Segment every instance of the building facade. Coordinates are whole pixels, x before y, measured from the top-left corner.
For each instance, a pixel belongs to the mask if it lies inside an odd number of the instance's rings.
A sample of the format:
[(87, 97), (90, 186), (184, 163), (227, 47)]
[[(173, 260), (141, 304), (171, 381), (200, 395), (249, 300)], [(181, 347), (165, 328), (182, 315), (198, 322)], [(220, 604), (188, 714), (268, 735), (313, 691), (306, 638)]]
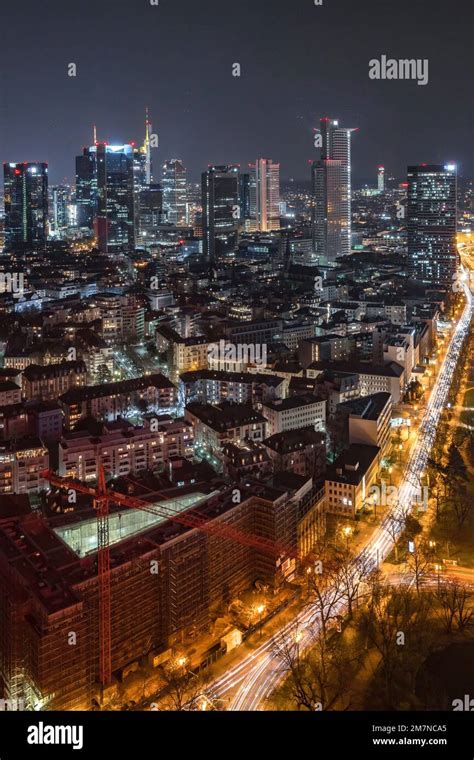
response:
[(4, 172), (5, 235), (7, 248), (17, 245), (32, 246), (44, 246), (46, 242), (48, 233), (48, 167), (47, 163), (24, 162), (20, 163), (8, 163), (4, 162)]
[(409, 270), (412, 277), (422, 283), (445, 286), (453, 285), (459, 260), (456, 247), (457, 199), (457, 175), (455, 165), (420, 165), (408, 167), (407, 214), (407, 237)]

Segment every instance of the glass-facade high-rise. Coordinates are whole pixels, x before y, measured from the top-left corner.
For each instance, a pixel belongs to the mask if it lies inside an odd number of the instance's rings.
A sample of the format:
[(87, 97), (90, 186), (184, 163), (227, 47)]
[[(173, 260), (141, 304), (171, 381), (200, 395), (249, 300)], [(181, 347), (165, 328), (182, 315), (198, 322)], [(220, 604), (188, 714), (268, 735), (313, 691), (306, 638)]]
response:
[(313, 243), (316, 254), (328, 261), (334, 261), (337, 257), (349, 254), (351, 250), (351, 134), (354, 129), (339, 127), (339, 121), (325, 117), (320, 121), (321, 147), (321, 158), (312, 164), (313, 204)]
[(4, 163), (4, 194), (5, 216), (5, 231), (6, 247), (10, 248), (16, 245), (29, 246), (33, 247), (42, 246), (46, 243), (48, 231), (48, 163), (23, 162), (21, 163)]
[(97, 154), (97, 229), (99, 250), (103, 252), (116, 252), (134, 249), (135, 242), (134, 185), (134, 149), (132, 145), (109, 145), (105, 143), (98, 143), (96, 147)]
[(92, 231), (94, 230), (94, 224), (97, 214), (97, 182), (96, 159), (96, 145), (83, 149), (83, 154), (76, 157), (76, 191), (75, 195), (77, 210), (77, 226)]
[(250, 214), (255, 230), (262, 231), (270, 231), (280, 228), (280, 165), (275, 163), (270, 159), (261, 158), (251, 165), (250, 200)]
[(383, 166), (379, 166), (378, 168), (377, 179), (377, 188), (379, 192), (379, 193), (383, 193), (385, 190), (385, 170)]
[(139, 231), (138, 236), (141, 245), (145, 245), (152, 242), (156, 239), (159, 225), (163, 224), (163, 194), (161, 186), (156, 183), (151, 183), (149, 186), (139, 192), (138, 203), (138, 215), (139, 223), (138, 227)]
[(408, 166), (407, 211), (407, 236), (409, 271), (411, 276), (424, 283), (436, 285), (447, 286), (454, 281), (458, 264), (458, 256), (456, 244), (456, 212), (457, 180), (456, 166), (451, 164), (444, 165), (431, 165)]
[(70, 200), (70, 190), (68, 186), (61, 185), (52, 187), (51, 191), (52, 201), (52, 214), (50, 214), (50, 232), (53, 237), (60, 239), (64, 236), (68, 225), (68, 207)]
[(251, 215), (250, 210), (250, 197), (251, 173), (241, 173), (239, 176), (239, 184), (240, 206), (240, 218), (243, 220), (249, 220)]
[(186, 203), (187, 199), (186, 180), (186, 168), (180, 159), (172, 159), (165, 162), (163, 166), (162, 178), (163, 198), (163, 208), (167, 213), (169, 222), (174, 225), (186, 225)]
[(209, 167), (202, 175), (202, 209), (203, 239), (203, 251), (211, 266), (213, 266), (224, 259), (236, 249), (240, 214), (239, 177), (239, 166), (222, 165)]

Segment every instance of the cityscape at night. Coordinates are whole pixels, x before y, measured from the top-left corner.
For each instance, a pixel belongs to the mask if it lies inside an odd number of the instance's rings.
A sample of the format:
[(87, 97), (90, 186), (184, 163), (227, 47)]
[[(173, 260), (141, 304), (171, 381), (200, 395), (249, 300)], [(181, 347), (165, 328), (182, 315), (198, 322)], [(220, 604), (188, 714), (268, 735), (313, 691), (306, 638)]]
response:
[(360, 745), (384, 758), (387, 744), (418, 745), (424, 758), (452, 752), (463, 712), (474, 712), (474, 205), (469, 63), (472, 6), (463, 0), (435, 8), (426, 0), (250, 1), (126, 0), (73, 3), (27, 1), (1, 9), (0, 141), (2, 168), (0, 191), (0, 756), (4, 722), (25, 713), (20, 746), (62, 744), (94, 754), (81, 732), (93, 715), (96, 729), (117, 714), (132, 727), (136, 712), (152, 725), (170, 713), (196, 713), (181, 720), (228, 720), (223, 713), (312, 716), (308, 731), (347, 732), (364, 719)]

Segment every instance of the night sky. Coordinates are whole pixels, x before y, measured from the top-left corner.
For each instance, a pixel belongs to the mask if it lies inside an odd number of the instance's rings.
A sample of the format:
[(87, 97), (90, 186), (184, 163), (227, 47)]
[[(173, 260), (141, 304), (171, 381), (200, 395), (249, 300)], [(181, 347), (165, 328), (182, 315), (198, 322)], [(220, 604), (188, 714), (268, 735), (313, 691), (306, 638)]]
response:
[[(147, 0), (2, 0), (0, 14), (0, 157), (2, 161), (47, 160), (50, 166), (50, 182), (73, 181), (75, 155), (92, 140), (92, 125), (96, 122), (99, 139), (115, 142), (141, 141), (143, 137), (144, 107), (148, 105), (160, 146), (153, 154), (156, 176), (165, 158), (182, 158), (193, 181), (209, 163), (239, 163), (243, 166), (261, 155), (281, 162), (282, 178), (308, 179), (308, 160), (318, 155), (313, 146), (313, 128), (324, 114), (339, 119), (344, 126), (360, 127), (353, 139), (353, 174), (355, 181), (374, 180), (378, 163), (402, 178), (409, 163), (457, 161), (462, 175), (474, 175), (472, 144), (472, 3), (468, 0), (326, 0), (317, 8), (312, 0), (160, 0), (156, 8)], [(375, 81), (368, 79), (368, 60), (385, 55), (395, 58), (429, 58), (429, 84), (420, 87), (413, 81)], [(77, 64), (77, 78), (67, 77), (67, 64)], [(241, 78), (232, 77), (232, 63), (241, 64)]]

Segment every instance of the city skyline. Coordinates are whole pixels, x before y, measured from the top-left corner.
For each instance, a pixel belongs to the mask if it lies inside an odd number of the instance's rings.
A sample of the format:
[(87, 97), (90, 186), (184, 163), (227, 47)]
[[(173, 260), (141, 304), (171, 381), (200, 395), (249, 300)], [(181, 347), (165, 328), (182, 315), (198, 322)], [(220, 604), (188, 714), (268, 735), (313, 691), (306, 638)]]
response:
[[(125, 734), (129, 712), (152, 713), (140, 723), (156, 732), (155, 712), (194, 712), (196, 726), (202, 711), (274, 716), (292, 712), (298, 741), (305, 712), (318, 749), (324, 732), (339, 752), (350, 735), (350, 751), (388, 744), (444, 745), (453, 758), (460, 722), (450, 713), (474, 711), (469, 674), (474, 666), (474, 169), (469, 128), (467, 0), (432, 8), (432, 0), (244, 0), (230, 4), (217, 0), (84, 0), (80, 5), (28, 0), (0, 12), (6, 31), (0, 51), (0, 388), (0, 720), (12, 712), (68, 714), (28, 726), (27, 744), (62, 744), (98, 751), (88, 723), (99, 725), (111, 752), (101, 711)], [(364, 735), (360, 743), (347, 719), (353, 712)]]
[[(281, 0), (272, 4), (271, 16), (249, 2), (227, 9), (224, 19), (215, 0), (206, 0), (198, 6), (188, 1), (131, 9), (124, 0), (114, 3), (114, 13), (95, 19), (96, 23), (88, 28), (88, 56), (83, 55), (81, 21), (93, 4), (70, 9), (66, 17), (55, 0), (48, 0), (48, 15), (29, 0), (26, 8), (3, 11), (10, 32), (0, 53), (2, 65), (0, 133), (3, 161), (44, 161), (49, 163), (51, 184), (74, 180), (73, 157), (80, 146), (90, 144), (94, 123), (100, 139), (119, 144), (143, 139), (143, 111), (148, 106), (153, 127), (159, 136), (159, 148), (153, 150), (155, 166), (176, 155), (184, 161), (192, 181), (197, 182), (206, 164), (245, 164), (259, 155), (268, 155), (281, 164), (282, 179), (308, 179), (307, 161), (314, 159), (313, 130), (322, 114), (359, 128), (353, 166), (354, 182), (367, 180), (380, 164), (397, 176), (403, 176), (406, 166), (424, 161), (430, 163), (457, 162), (461, 176), (472, 174), (469, 118), (458, 118), (458, 93), (468, 92), (468, 27), (462, 20), (463, 0), (449, 14), (424, 0), (415, 7), (406, 1), (396, 5), (371, 2), (364, 6), (371, 27), (361, 24), (360, 12), (347, 0), (318, 7), (302, 1), (296, 17), (291, 6)], [(430, 60), (429, 84), (421, 88), (416, 82), (374, 81), (368, 75), (370, 59), (395, 49), (399, 56)], [(123, 18), (131, 36), (141, 40), (124, 67), (121, 45), (106, 45), (118, 32)], [(37, 68), (15, 54), (14, 43), (19, 35), (30, 51), (28, 61), (33, 61), (47, 39), (50, 51)], [(345, 35), (334, 45), (333, 28), (357, 28), (358, 35)], [(76, 77), (67, 76), (70, 62), (77, 66)], [(234, 62), (241, 66), (240, 77), (231, 75)], [(47, 82), (52, 95), (44, 97), (41, 82)], [(455, 146), (456, 155), (445, 156), (447, 144)], [(444, 44), (442, 60), (438, 55), (438, 39)], [(179, 56), (181, 45), (189, 51), (189, 57)], [(272, 33), (267, 40), (261, 33), (271, 26)]]

